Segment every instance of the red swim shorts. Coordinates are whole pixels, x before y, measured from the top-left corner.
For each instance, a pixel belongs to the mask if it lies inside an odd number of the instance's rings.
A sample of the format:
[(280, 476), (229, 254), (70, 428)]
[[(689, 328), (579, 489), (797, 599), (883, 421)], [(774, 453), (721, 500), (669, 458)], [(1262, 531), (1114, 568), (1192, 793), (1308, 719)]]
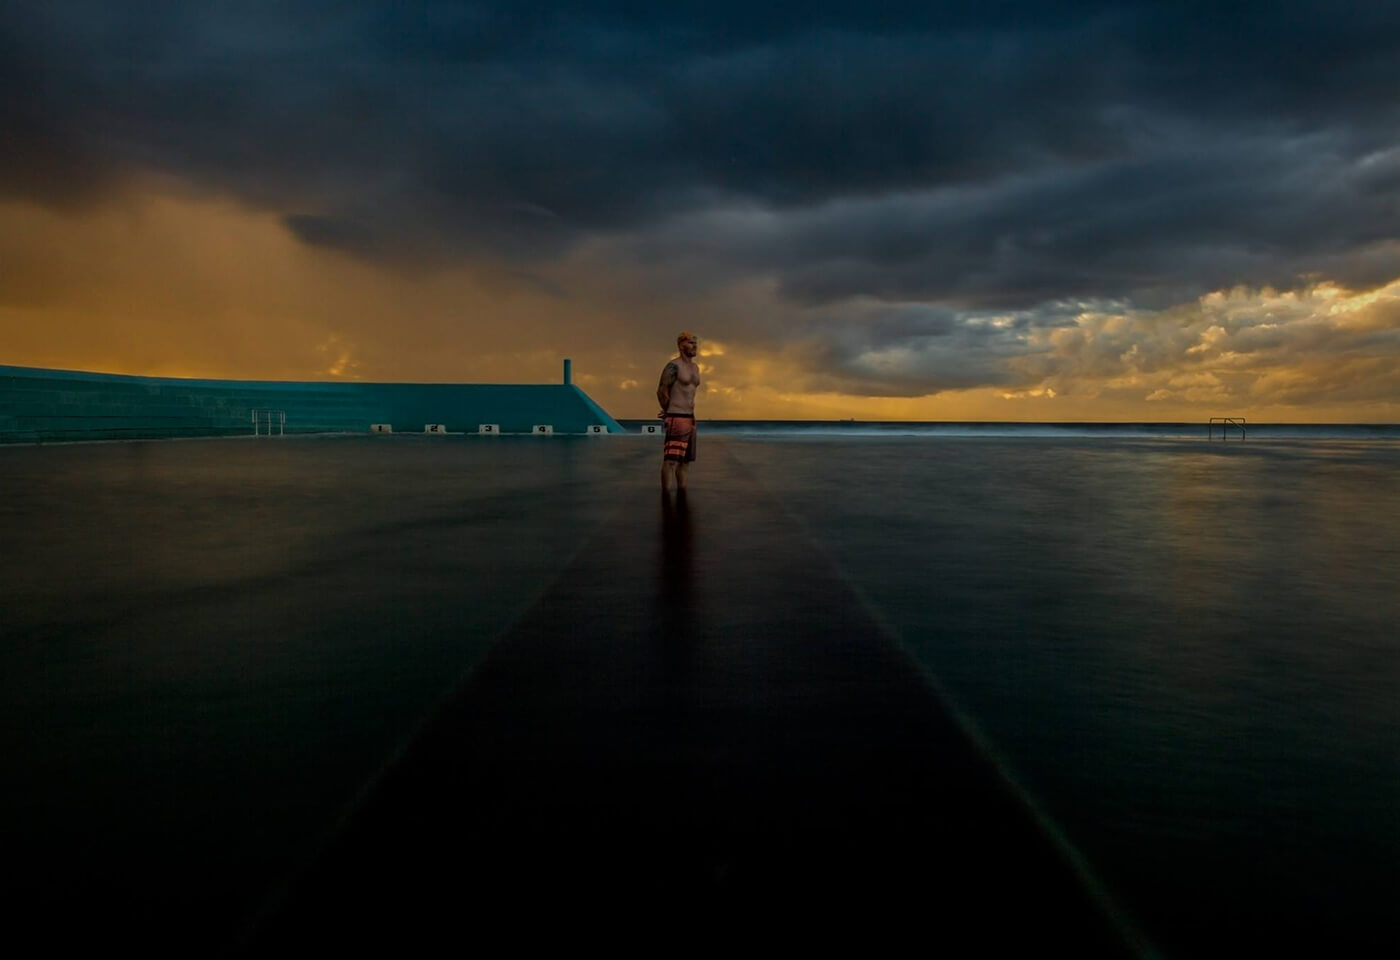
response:
[(663, 460), (678, 462), (693, 462), (696, 458), (696, 441), (697, 437), (696, 424), (692, 414), (669, 414), (664, 415), (665, 437)]

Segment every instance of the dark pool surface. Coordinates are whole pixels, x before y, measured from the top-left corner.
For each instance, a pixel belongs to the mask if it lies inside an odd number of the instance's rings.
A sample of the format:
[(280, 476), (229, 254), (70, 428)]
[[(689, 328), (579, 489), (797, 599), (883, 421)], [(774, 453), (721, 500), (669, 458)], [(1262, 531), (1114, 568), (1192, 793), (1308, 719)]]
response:
[(782, 500), (900, 637), (1157, 943), (1183, 957), (1329, 940), (1396, 943), (1389, 917), (1400, 898), (1400, 565), (1400, 446), (1333, 439), (1212, 443), (1181, 440), (1070, 438), (867, 439), (864, 443), (819, 439), (736, 443), (736, 455)]
[(4, 740), (3, 791), (11, 883), (44, 899), (129, 897), (135, 927), (158, 931), (170, 903), (183, 903), (190, 888), (207, 891), (181, 909), (207, 912), (210, 926), (230, 926), (270, 881), (306, 860), (369, 781), (500, 633), (565, 566), (617, 502), (609, 479), (644, 452), (637, 445), (586, 446), (587, 438), (452, 440), (448, 438), (340, 438), (323, 440), (199, 441), (0, 448), (0, 703)]
[[(958, 716), (970, 743), (1013, 781), (1013, 794), (1122, 920), (1170, 955), (1192, 956), (1301, 943), (1393, 946), (1389, 911), (1400, 895), (1400, 666), (1394, 574), (1400, 566), (1400, 452), (1393, 445), (1322, 441), (1219, 446), (1171, 439), (711, 438), (694, 472), (694, 555), (670, 556), (654, 490), (656, 446), (641, 438), (428, 438), (390, 437), (85, 445), (0, 449), (0, 708), (3, 712), (5, 827), (12, 904), (105, 904), (156, 943), (174, 905), (216, 945), (246, 929), (284, 879), (315, 874), (318, 852), (356, 818), (429, 718), (456, 710), (489, 651), (531, 649), (528, 630), (570, 621), (548, 605), (567, 593), (581, 622), (588, 620), (585, 581), (601, 603), (699, 604), (708, 638), (658, 678), (624, 657), (597, 690), (660, 690), (663, 703), (685, 704), (684, 677), (705, 678), (702, 714), (723, 703), (725, 670), (752, 699), (757, 676), (790, 676), (794, 655), (781, 638), (866, 635), (896, 639)], [(803, 619), (798, 570), (815, 555), (831, 569), (851, 623), (822, 631)], [(800, 684), (776, 687), (766, 723), (786, 717)], [(695, 590), (677, 592), (676, 563)], [(842, 686), (829, 671), (812, 690)]]

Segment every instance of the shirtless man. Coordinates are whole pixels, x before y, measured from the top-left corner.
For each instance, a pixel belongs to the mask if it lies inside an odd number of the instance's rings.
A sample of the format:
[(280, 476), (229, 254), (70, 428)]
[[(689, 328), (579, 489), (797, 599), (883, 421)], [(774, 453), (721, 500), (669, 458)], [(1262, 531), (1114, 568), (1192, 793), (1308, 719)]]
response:
[(688, 464), (696, 459), (696, 429), (694, 415), (695, 395), (701, 381), (699, 367), (695, 360), (698, 350), (698, 339), (687, 330), (677, 337), (678, 355), (667, 364), (661, 375), (657, 393), (665, 428), (665, 440), (661, 476), (662, 492), (666, 493), (673, 489), (679, 492), (686, 490)]

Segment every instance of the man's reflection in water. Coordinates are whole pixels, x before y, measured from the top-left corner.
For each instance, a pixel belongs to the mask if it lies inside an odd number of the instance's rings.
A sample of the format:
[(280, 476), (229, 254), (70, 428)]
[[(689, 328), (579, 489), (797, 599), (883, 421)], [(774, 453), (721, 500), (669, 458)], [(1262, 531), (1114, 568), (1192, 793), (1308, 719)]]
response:
[(662, 492), (662, 506), (659, 579), (654, 608), (653, 630), (659, 662), (672, 707), (682, 713), (670, 718), (684, 727), (684, 706), (691, 698), (691, 672), (696, 632), (693, 573), (693, 515), (685, 491)]
[(692, 613), (693, 538), (692, 533), (692, 517), (686, 491), (662, 493), (662, 511), (661, 576), (658, 603), (663, 624), (663, 634), (688, 636)]

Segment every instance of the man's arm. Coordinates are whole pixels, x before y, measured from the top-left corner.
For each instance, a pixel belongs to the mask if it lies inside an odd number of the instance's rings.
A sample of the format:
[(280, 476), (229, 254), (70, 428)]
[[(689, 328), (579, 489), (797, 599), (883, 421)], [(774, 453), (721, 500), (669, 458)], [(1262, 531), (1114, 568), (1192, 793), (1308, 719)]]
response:
[(678, 377), (678, 366), (673, 360), (663, 369), (657, 391), (657, 396), (663, 415), (669, 406), (671, 389)]

